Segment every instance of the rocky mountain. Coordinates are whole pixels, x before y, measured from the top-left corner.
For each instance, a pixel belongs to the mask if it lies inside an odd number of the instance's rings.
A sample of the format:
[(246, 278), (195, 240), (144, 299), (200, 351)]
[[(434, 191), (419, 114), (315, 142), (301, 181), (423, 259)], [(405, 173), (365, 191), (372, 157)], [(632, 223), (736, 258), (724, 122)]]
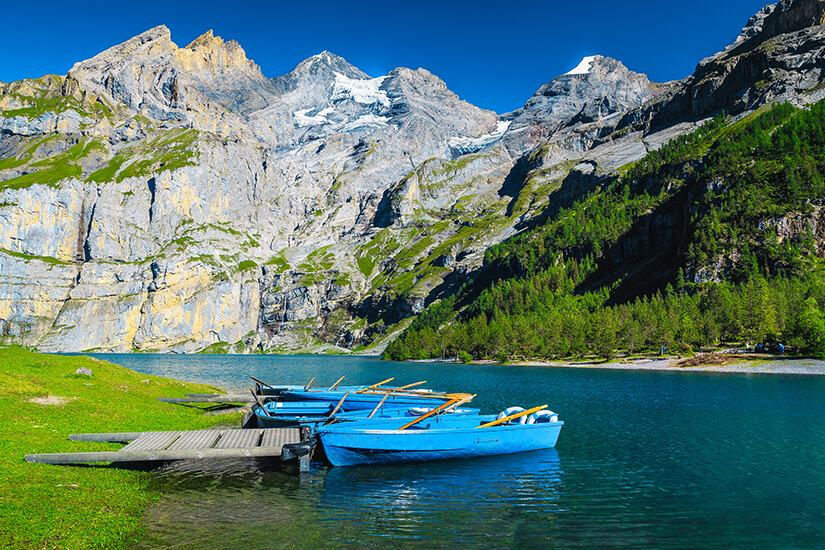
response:
[(612, 175), (722, 110), (743, 115), (779, 99), (806, 104), (822, 98), (824, 29), (820, 1), (795, 0), (768, 7), (753, 17), (733, 46), (699, 64), (695, 73), (683, 81), (657, 85), (611, 58), (590, 56), (568, 74), (555, 77), (515, 112), (499, 115), (463, 102), (436, 76), (423, 69), (399, 68), (375, 79), (328, 51), (307, 59), (286, 75), (268, 79), (237, 44), (206, 33), (182, 49), (175, 45), (167, 28), (157, 27), (74, 66), (67, 74), (0, 85), (0, 338), (54, 351), (377, 351), (428, 304), (455, 291), (481, 266), (486, 249), (547, 218), (605, 183)]

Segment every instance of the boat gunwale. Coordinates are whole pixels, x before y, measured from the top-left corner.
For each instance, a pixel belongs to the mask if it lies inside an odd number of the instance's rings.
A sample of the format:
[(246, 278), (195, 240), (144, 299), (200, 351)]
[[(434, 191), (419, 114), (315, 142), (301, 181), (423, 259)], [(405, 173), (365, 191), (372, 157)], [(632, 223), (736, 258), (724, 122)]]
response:
[(461, 426), (451, 427), (447, 426), (427, 427), (414, 427), (405, 430), (359, 427), (357, 421), (331, 425), (318, 430), (318, 435), (322, 437), (326, 432), (338, 435), (348, 434), (357, 435), (388, 435), (431, 434), (441, 432), (457, 433), (463, 431), (479, 433), (484, 433), (490, 430), (514, 429), (519, 430), (535, 429), (559, 426), (565, 425), (563, 421), (529, 424), (503, 424), (484, 428), (477, 432), (480, 426)]

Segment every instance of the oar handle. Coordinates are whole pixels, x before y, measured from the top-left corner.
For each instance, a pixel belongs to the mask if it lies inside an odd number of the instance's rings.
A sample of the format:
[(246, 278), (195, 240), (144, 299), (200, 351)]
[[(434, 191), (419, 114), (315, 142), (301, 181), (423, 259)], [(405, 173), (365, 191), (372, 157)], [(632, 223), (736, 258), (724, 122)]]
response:
[(496, 426), (524, 416), (527, 416), (534, 413), (547, 408), (549, 406), (545, 404), (541, 406), (536, 407), (510, 415), (498, 420), (477, 426), (476, 428), (482, 428)]
[(474, 394), (466, 397), (454, 403), (445, 409), (444, 410), (443, 412), (448, 412), (462, 405), (471, 401), (478, 395)]
[(397, 388), (395, 389), (402, 390), (407, 389), (412, 387), (419, 386), (426, 383), (426, 381), (415, 382), (417, 383), (408, 384)]
[(309, 390), (310, 386), (311, 386), (315, 379), (315, 377), (314, 376), (306, 386), (305, 385), (304, 391)]
[(265, 416), (272, 418), (270, 417), (272, 417), (265, 408), (258, 398), (259, 397), (255, 394), (254, 390), (250, 390), (255, 400), (255, 402), (263, 412)]
[(382, 385), (391, 381), (394, 380), (394, 376), (393, 378), (388, 379), (372, 385), (357, 391), (355, 392), (358, 393), (363, 393), (367, 391)]
[(335, 390), (340, 383), (345, 377), (346, 376), (341, 376), (329, 389), (328, 391), (332, 391)]
[(367, 418), (372, 418), (378, 410), (382, 407), (384, 403), (391, 394), (393, 392), (387, 392), (382, 398), (377, 405), (370, 413)]
[(348, 396), (350, 392), (348, 391), (347, 391), (342, 398), (336, 405), (330, 414), (328, 415), (330, 420), (331, 420), (333, 416), (337, 413), (342, 406), (345, 400)]
[(250, 376), (251, 379), (256, 382), (262, 386), (269, 387), (267, 388), (272, 388), (272, 386), (252, 376)]
[(426, 418), (428, 418), (438, 413), (448, 407), (461, 401), (461, 399), (455, 399), (443, 404), (437, 408), (432, 410), (424, 415), (420, 416), (406, 424), (400, 428), (398, 428), (399, 431), (404, 430), (418, 423)]

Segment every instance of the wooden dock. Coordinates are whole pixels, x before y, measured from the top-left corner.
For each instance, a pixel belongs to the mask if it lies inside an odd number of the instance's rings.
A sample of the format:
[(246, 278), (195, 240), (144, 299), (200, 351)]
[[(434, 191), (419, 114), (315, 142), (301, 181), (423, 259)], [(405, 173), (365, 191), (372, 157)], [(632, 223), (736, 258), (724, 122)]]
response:
[(251, 429), (217, 429), (213, 430), (145, 432), (90, 434), (76, 434), (69, 436), (72, 441), (88, 441), (122, 443), (129, 443), (118, 451), (33, 454), (26, 455), (26, 461), (35, 463), (56, 464), (155, 462), (202, 459), (279, 457), (283, 460), (299, 459), (300, 471), (308, 471), (313, 443), (308, 429), (295, 427), (285, 428)]
[(171, 403), (215, 403), (219, 404), (240, 403), (254, 403), (255, 399), (251, 394), (241, 395), (207, 394), (187, 394), (187, 396), (182, 398), (167, 398), (163, 397), (156, 399), (160, 402)]

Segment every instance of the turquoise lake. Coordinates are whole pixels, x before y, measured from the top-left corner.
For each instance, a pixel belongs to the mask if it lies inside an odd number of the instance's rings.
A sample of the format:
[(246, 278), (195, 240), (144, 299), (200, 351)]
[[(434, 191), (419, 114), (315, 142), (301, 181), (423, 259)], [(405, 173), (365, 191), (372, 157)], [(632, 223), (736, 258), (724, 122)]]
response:
[(150, 536), (134, 548), (424, 548), (745, 548), (752, 549), (825, 548), (825, 377), (496, 366), (471, 366), (386, 362), (370, 358), (281, 356), (194, 356), (101, 354), (96, 356), (144, 373), (216, 385), (228, 390), (249, 391), (252, 376), (271, 383), (306, 383), (315, 375), (317, 386), (329, 385), (345, 374), (345, 384), (373, 383), (394, 375), (398, 385), (424, 380), (435, 389), (479, 394), (472, 404), (494, 414), (509, 406), (549, 405), (565, 423), (555, 450), (461, 461), (374, 467), (336, 468), (317, 467), (302, 476), (241, 464), (211, 471), (172, 467), (155, 477), (165, 496), (146, 516)]

